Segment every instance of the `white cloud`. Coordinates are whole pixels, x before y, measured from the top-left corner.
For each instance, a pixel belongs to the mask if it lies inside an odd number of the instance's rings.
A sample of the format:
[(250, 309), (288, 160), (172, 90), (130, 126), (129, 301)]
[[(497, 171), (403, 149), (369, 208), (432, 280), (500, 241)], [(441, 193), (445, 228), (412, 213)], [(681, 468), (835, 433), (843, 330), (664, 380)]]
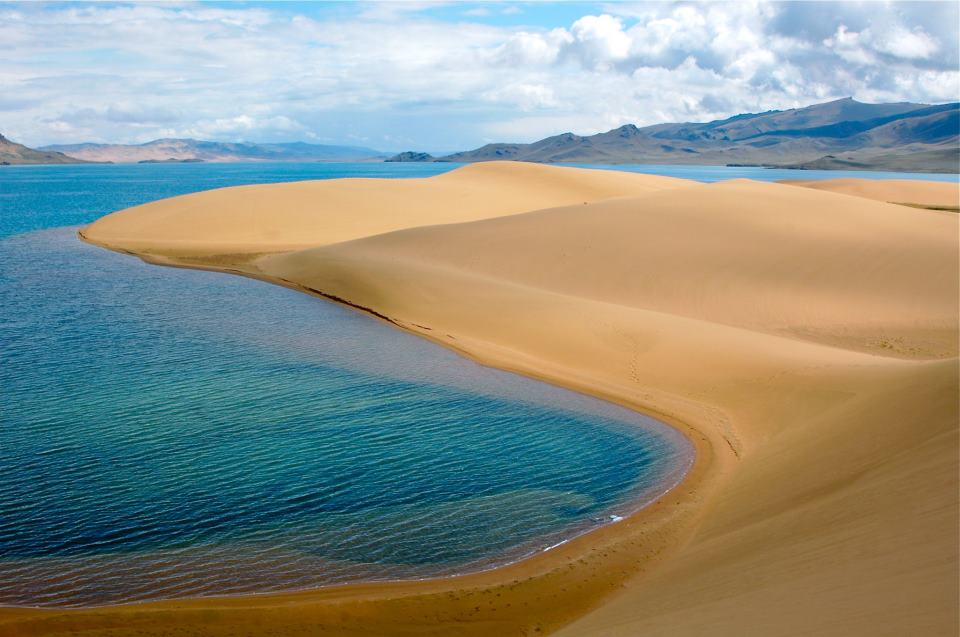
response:
[(864, 41), (863, 34), (849, 31), (845, 25), (840, 25), (833, 36), (824, 40), (824, 44), (835, 52), (843, 61), (861, 65), (870, 65), (876, 63), (876, 57)]
[(833, 36), (824, 40), (824, 44), (835, 51), (845, 61), (861, 65), (873, 65), (881, 63), (878, 53), (905, 61), (930, 59), (940, 48), (939, 42), (920, 28), (908, 29), (902, 25), (896, 24), (891, 27), (876, 29), (869, 27), (857, 32), (849, 30), (846, 25), (841, 24)]
[(905, 59), (928, 59), (938, 50), (939, 46), (936, 40), (920, 29), (910, 30), (898, 25), (889, 32), (881, 36), (876, 43), (877, 50)]
[(631, 39), (623, 30), (623, 25), (620, 19), (606, 14), (596, 16), (585, 16), (574, 22), (570, 30), (572, 38), (568, 45), (567, 51), (579, 58), (587, 67), (606, 68), (612, 63), (626, 59), (630, 51), (631, 45)]
[(492, 61), (508, 66), (540, 66), (553, 64), (557, 59), (562, 48), (573, 40), (572, 36), (564, 29), (554, 29), (546, 33), (534, 33), (522, 31), (511, 34), (504, 43), (495, 48), (491, 57)]
[(517, 105), (522, 111), (527, 112), (554, 107), (558, 105), (554, 90), (551, 86), (541, 83), (511, 83), (501, 87), (497, 87), (483, 93), (480, 97), (495, 102), (504, 102)]
[[(278, 6), (137, 4), (0, 5), (0, 131), (34, 145), (62, 141), (144, 141), (157, 136), (191, 136), (230, 140), (358, 140), (390, 150), (398, 145), (436, 149), (468, 148), (492, 139), (526, 141), (568, 130), (586, 135), (626, 123), (713, 119), (741, 112), (793, 107), (849, 95), (869, 101), (945, 101), (958, 99), (957, 3), (832, 3), (829, 16), (818, 3), (610, 3), (558, 27), (537, 27), (538, 4), (523, 5), (524, 28), (471, 22), (455, 9), (455, 23), (430, 16), (437, 3), (378, 3), (335, 6), (332, 14), (302, 13)], [(478, 7), (493, 15), (520, 11), (516, 5)]]

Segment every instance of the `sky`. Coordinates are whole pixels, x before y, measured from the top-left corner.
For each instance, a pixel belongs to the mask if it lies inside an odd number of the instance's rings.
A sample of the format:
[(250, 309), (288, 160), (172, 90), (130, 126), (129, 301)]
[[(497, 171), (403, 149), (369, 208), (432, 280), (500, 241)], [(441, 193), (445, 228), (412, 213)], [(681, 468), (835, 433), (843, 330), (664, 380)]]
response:
[(310, 3), (252, 2), (50, 3), (0, 2), (0, 134), (29, 145), (88, 142), (141, 143), (164, 136), (226, 141), (299, 141), (366, 146), (385, 151), (424, 150), (436, 152), (470, 149), (492, 141), (531, 141), (567, 131), (592, 135), (630, 122), (639, 126), (670, 121), (711, 121), (740, 113), (792, 108), (849, 96), (861, 101), (939, 103), (960, 100), (959, 2), (737, 2), (320, 2)]

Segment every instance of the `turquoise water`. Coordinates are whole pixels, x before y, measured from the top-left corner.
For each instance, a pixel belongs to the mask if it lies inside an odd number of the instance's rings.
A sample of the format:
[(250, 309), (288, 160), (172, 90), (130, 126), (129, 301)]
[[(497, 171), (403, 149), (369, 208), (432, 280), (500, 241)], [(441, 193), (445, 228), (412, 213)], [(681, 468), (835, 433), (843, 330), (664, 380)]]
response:
[[(510, 562), (604, 524), (660, 494), (680, 477), (692, 458), (689, 444), (672, 429), (608, 403), (472, 363), (440, 347), (328, 302), (261, 282), (214, 273), (158, 267), (80, 243), (69, 226), (13, 234), (0, 242), (0, 605), (83, 606), (172, 597), (291, 590), (348, 582), (446, 575)], [(151, 183), (163, 183), (162, 194), (210, 181), (216, 170), (193, 183), (138, 182), (126, 166), (85, 174), (83, 182), (38, 179), (4, 191), (4, 227), (22, 227), (18, 214), (51, 225), (105, 212), (150, 195)]]
[(692, 449), (675, 431), (623, 408), (517, 376), (481, 367), (432, 344), (325, 301), (255, 281), (212, 273), (155, 267), (78, 242), (73, 227), (114, 210), (166, 196), (227, 185), (352, 175), (421, 176), (453, 168), (442, 164), (186, 164), (172, 165), (27, 167), (0, 170), (0, 533), (0, 605), (78, 606), (186, 596), (289, 590), (356, 581), (437, 576), (490, 567), (529, 555), (626, 514), (676, 482), (692, 459)]
[(199, 163), (195, 164), (172, 164), (9, 166), (0, 167), (0, 237), (38, 229), (86, 224), (107, 213), (158, 199), (204, 190), (245, 184), (282, 182), (343, 177), (418, 177), (441, 173), (456, 168), (455, 164), (349, 163), (238, 163), (234, 164)]

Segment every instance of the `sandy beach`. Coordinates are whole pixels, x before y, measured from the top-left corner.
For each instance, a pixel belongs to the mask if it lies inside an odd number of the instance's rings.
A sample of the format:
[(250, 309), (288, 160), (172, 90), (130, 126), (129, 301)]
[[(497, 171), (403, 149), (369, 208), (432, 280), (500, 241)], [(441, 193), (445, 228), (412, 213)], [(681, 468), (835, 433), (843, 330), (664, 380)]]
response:
[(481, 362), (601, 397), (652, 415), (681, 429), (697, 447), (696, 463), (681, 485), (642, 512), (535, 557), (495, 571), (440, 580), (351, 586), (289, 594), (170, 601), (82, 610), (0, 609), (0, 635), (539, 635), (954, 635), (958, 629), (958, 257), (958, 214), (944, 210), (958, 206), (958, 185), (915, 181), (838, 180), (773, 184), (741, 180), (710, 184), (639, 174), (490, 161), (434, 177), (404, 180), (350, 179), (229, 188), (162, 200), (109, 215), (82, 230), (83, 240), (160, 264), (213, 269), (255, 277), (349, 304)]

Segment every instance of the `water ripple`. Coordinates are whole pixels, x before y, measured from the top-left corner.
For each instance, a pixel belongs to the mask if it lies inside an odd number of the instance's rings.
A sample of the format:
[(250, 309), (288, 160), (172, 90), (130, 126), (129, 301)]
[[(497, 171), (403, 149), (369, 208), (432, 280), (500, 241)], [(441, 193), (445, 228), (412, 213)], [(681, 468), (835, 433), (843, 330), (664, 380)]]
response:
[(498, 564), (541, 549), (594, 526), (676, 479), (691, 451), (674, 431), (618, 407), (471, 363), (440, 348), (332, 304), (257, 282), (217, 274), (158, 268), (80, 244), (67, 229), (20, 235), (0, 242), (0, 605), (76, 606), (173, 597), (298, 589), (352, 581), (437, 576)]

